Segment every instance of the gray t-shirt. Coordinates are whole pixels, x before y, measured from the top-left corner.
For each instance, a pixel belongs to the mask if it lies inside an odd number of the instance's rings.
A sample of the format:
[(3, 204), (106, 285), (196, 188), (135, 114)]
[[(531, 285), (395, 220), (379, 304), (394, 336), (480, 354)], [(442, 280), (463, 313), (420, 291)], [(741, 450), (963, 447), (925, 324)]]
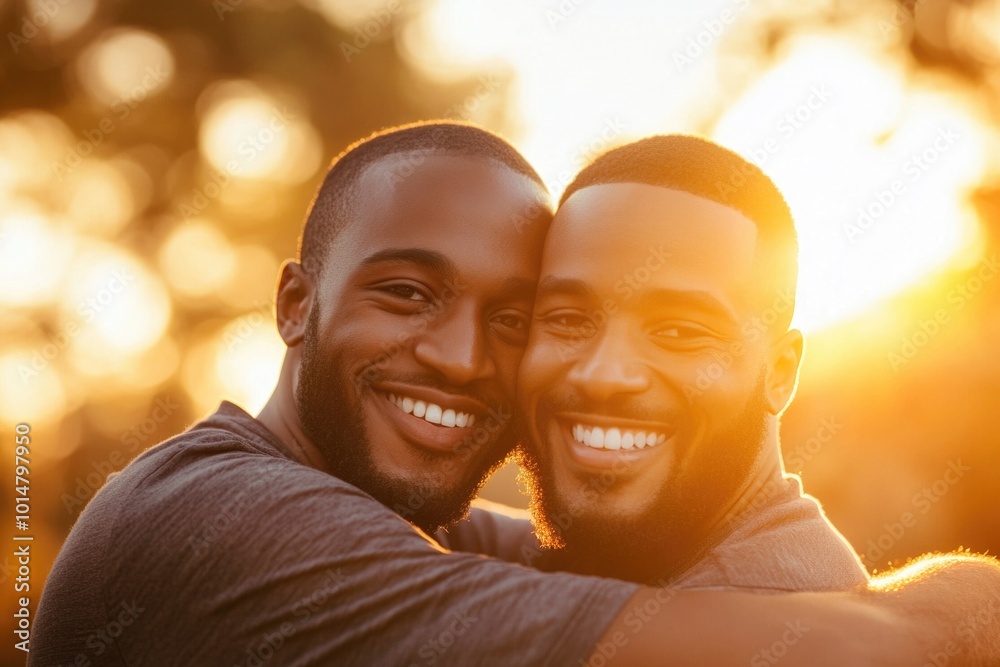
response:
[[(777, 593), (801, 591), (842, 591), (867, 584), (868, 574), (853, 548), (829, 521), (815, 499), (803, 493), (800, 479), (793, 475), (776, 475), (747, 495), (705, 542), (687, 565), (671, 574), (655, 579), (650, 585), (666, 583), (673, 589), (697, 588), (759, 593)], [(548, 571), (573, 571), (577, 569), (572, 559), (562, 552), (544, 550), (534, 536), (529, 520), (505, 517), (499, 513), (474, 510), (467, 519), (438, 534), (438, 541), (454, 550), (473, 551), (535, 566)]]
[(853, 548), (828, 520), (817, 501), (802, 492), (801, 481), (795, 475), (784, 475), (769, 481), (733, 514), (698, 561), (670, 582), (672, 588), (707, 588), (759, 593), (776, 593), (796, 591), (837, 591), (865, 585), (868, 580), (867, 572)]
[(261, 667), (265, 665), (575, 665), (586, 659), (600, 636), (638, 587), (627, 583), (562, 573), (547, 573), (469, 553), (451, 553), (364, 492), (332, 476), (296, 462), (262, 424), (232, 404), (224, 403), (214, 415), (178, 436), (144, 453), (105, 485), (80, 516), (52, 569), (41, 599), (30, 647), (28, 665), (195, 665)]

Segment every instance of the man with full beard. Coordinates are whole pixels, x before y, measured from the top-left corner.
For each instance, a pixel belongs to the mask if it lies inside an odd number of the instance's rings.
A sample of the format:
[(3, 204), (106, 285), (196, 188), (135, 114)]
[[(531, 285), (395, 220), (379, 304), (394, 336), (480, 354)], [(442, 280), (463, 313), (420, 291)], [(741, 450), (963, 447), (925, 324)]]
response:
[(532, 484), (535, 515), (545, 545), (560, 548), (549, 555), (550, 566), (640, 582), (665, 581), (677, 586), (717, 587), (751, 591), (842, 590), (867, 583), (867, 573), (851, 547), (826, 519), (815, 500), (802, 494), (798, 477), (784, 475), (778, 443), (778, 417), (792, 398), (802, 353), (802, 333), (789, 328), (796, 290), (797, 245), (792, 216), (778, 189), (762, 171), (736, 154), (699, 137), (654, 136), (608, 151), (584, 169), (566, 190), (546, 241), (529, 343), (523, 361), (519, 388), (528, 423), (525, 464)]
[[(82, 513), (48, 577), (32, 635), (29, 665), (546, 665), (729, 664), (744, 661), (794, 628), (795, 653), (786, 664), (911, 664), (946, 640), (969, 604), (981, 604), (1000, 588), (993, 564), (969, 559), (928, 577), (917, 574), (900, 595), (810, 594), (764, 599), (726, 592), (671, 592), (608, 579), (538, 571), (482, 556), (446, 551), (426, 534), (464, 514), (483, 478), (511, 450), (515, 378), (526, 336), (550, 206), (540, 178), (514, 149), (494, 135), (467, 125), (436, 123), (385, 131), (348, 149), (332, 165), (307, 217), (298, 262), (285, 263), (279, 280), (276, 311), (278, 330), (288, 348), (275, 393), (257, 419), (230, 403), (184, 433), (144, 453), (106, 484)], [(994, 620), (972, 634), (957, 665), (1000, 653), (983, 644), (1000, 625)], [(927, 604), (962, 585), (961, 599)], [(726, 643), (712, 641), (719, 623), (728, 630)], [(637, 623), (636, 608), (644, 613), (657, 612)]]

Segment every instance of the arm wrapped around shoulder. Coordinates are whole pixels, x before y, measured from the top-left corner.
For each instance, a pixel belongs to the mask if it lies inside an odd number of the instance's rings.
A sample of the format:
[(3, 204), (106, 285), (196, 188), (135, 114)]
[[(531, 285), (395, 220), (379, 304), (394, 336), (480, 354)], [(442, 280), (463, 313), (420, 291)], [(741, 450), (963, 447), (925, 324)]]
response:
[(991, 557), (962, 552), (947, 554), (932, 554), (923, 556), (896, 570), (873, 578), (868, 586), (874, 596), (904, 619), (916, 645), (924, 647), (922, 659), (926, 664), (985, 666), (1000, 665), (1000, 561)]
[(701, 664), (724, 665), (773, 665), (780, 656), (782, 667), (839, 667), (843, 665), (983, 667), (1000, 665), (1000, 566), (995, 559), (963, 553), (925, 556), (893, 572), (874, 578), (869, 586), (838, 592), (814, 592), (762, 595), (712, 590), (642, 589), (629, 600), (598, 642), (592, 657), (608, 667)]

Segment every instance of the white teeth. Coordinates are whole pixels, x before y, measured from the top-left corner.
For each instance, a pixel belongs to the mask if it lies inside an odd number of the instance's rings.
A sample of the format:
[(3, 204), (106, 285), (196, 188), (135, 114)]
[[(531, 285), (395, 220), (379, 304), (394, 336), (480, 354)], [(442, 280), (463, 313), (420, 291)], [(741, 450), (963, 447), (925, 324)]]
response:
[(591, 437), (590, 446), (596, 448), (604, 448), (605, 442), (605, 434), (603, 429), (599, 427), (595, 427), (591, 433)]
[(433, 424), (440, 424), (442, 417), (442, 410), (440, 406), (432, 403), (428, 405), (426, 413), (424, 417), (425, 420)]
[(411, 414), (415, 417), (422, 418), (427, 422), (445, 427), (471, 427), (475, 421), (475, 415), (451, 409), (444, 409), (439, 405), (411, 398), (389, 393), (387, 396), (388, 400), (405, 413)]
[(600, 427), (590, 427), (578, 423), (571, 426), (571, 433), (574, 440), (590, 447), (609, 450), (623, 450), (641, 449), (662, 444), (666, 441), (668, 435), (661, 433), (638, 431), (613, 427), (606, 430)]
[(605, 433), (604, 448), (611, 450), (617, 450), (621, 449), (621, 434), (618, 428), (611, 428)]

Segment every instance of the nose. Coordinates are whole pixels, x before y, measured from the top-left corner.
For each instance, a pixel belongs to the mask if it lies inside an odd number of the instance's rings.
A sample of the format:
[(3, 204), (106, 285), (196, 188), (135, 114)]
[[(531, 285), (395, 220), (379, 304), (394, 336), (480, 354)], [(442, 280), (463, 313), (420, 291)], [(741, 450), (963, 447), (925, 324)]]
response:
[(412, 353), (419, 363), (436, 371), (451, 384), (458, 386), (495, 377), (497, 369), (485, 339), (486, 331), (480, 320), (474, 303), (455, 303), (435, 316), (415, 343)]
[(594, 401), (606, 401), (617, 395), (642, 393), (650, 389), (650, 380), (647, 369), (638, 360), (638, 356), (630, 341), (630, 334), (625, 326), (612, 327), (607, 326), (595, 334), (586, 344), (567, 375), (567, 382), (583, 395)]

